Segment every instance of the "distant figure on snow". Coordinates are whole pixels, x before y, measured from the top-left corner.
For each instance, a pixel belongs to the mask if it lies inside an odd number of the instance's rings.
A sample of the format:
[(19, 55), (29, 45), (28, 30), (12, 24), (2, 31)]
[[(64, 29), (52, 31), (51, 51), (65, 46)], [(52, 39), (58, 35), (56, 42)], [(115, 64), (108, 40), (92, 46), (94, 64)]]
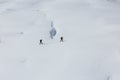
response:
[(61, 35), (60, 40), (60, 42), (63, 42), (63, 37)]
[(40, 39), (40, 43), (38, 44), (43, 44), (43, 41), (44, 40)]
[(108, 75), (107, 80), (112, 80), (110, 75), (109, 77)]

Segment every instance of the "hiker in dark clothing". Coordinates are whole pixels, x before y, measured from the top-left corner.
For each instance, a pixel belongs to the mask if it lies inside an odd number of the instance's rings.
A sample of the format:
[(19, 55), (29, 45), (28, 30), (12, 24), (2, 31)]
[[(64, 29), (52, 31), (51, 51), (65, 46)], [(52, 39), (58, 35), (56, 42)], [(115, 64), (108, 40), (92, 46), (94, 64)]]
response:
[(60, 40), (60, 42), (63, 42), (63, 37), (61, 35)]
[(41, 38), (40, 40), (40, 44), (43, 44), (43, 42)]

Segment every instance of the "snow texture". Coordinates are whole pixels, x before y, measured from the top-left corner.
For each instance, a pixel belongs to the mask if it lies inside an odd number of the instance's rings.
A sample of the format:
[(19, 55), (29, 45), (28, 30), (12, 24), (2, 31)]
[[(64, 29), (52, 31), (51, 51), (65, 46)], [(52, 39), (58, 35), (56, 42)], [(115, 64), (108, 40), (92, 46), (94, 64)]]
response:
[(57, 32), (53, 25), (53, 22), (51, 22), (51, 25), (52, 29), (50, 31), (50, 36), (52, 40), (53, 38), (56, 34)]
[[(120, 80), (120, 0), (0, 0), (0, 80)], [(64, 42), (60, 44), (60, 38), (62, 35), (64, 38)], [(44, 45), (39, 45), (39, 41), (42, 38)], [(50, 22), (54, 20), (54, 25)]]

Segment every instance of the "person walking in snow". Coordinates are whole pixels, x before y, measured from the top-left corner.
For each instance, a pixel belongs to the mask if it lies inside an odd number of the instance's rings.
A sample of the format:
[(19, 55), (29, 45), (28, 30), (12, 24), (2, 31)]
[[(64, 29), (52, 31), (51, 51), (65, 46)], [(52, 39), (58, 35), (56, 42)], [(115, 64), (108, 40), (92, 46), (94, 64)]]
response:
[(44, 40), (40, 39), (40, 43), (38, 44), (43, 44), (43, 41)]
[(63, 42), (63, 37), (61, 35), (60, 40), (60, 42)]

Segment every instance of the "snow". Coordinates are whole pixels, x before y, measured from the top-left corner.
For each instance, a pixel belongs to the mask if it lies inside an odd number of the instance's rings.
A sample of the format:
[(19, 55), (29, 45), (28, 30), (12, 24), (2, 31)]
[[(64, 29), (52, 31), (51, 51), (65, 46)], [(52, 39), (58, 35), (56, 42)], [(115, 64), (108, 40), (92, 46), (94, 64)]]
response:
[[(119, 29), (120, 21), (120, 11), (119, 0), (49, 0), (51, 1), (45, 0), (0, 0), (0, 79), (3, 80), (120, 80), (120, 50), (119, 51), (120, 44), (120, 27)], [(52, 20), (57, 33), (53, 40), (50, 38), (51, 22)], [(39, 45), (39, 40), (43, 38), (44, 45)], [(60, 43), (60, 38), (62, 35), (64, 38), (64, 42)]]

